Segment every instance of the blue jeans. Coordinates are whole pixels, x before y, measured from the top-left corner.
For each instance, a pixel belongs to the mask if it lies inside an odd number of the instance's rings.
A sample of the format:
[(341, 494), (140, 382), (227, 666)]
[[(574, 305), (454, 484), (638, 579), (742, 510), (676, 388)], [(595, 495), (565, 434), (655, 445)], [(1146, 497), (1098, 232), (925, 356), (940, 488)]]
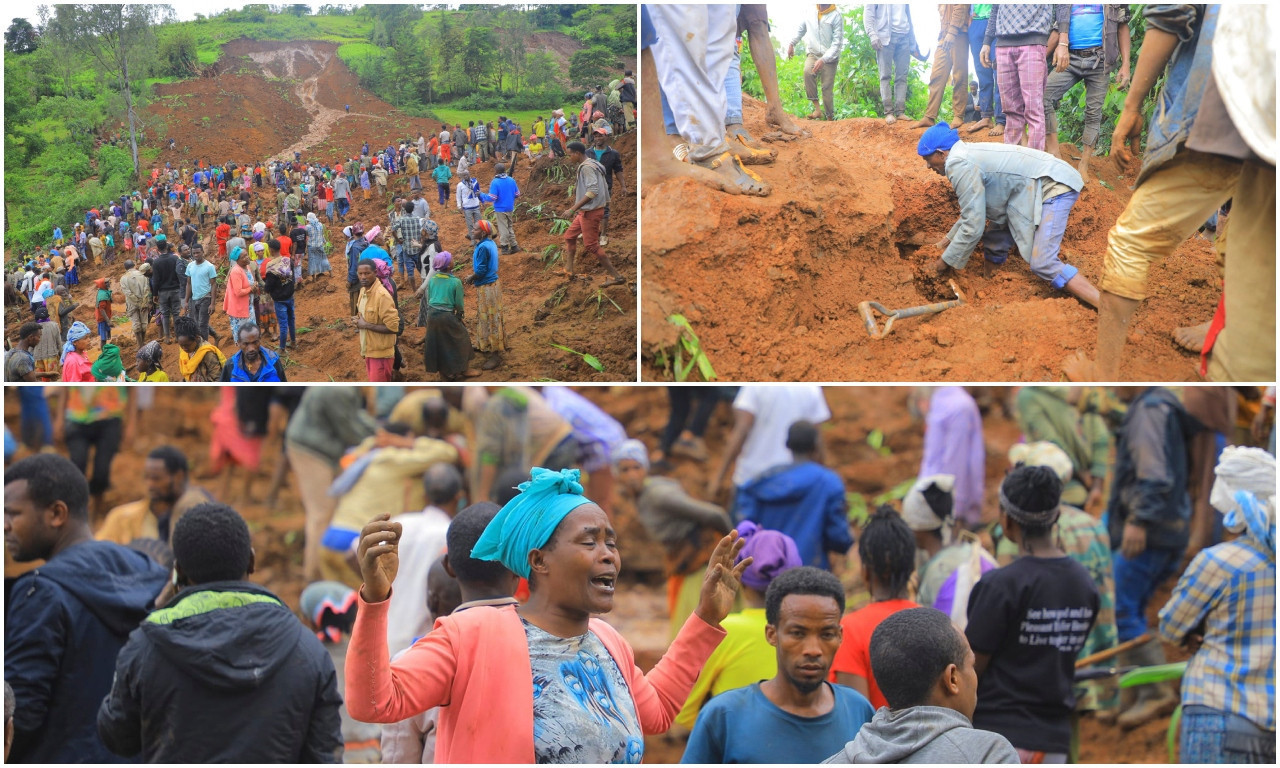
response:
[(350, 208), (350, 200), (345, 197), (341, 197), (335, 199), (337, 213), (340, 217), (344, 217)]
[(417, 258), (409, 254), (403, 245), (396, 245), (395, 252), (393, 260), (397, 266), (398, 272), (402, 275), (407, 274), (412, 277), (416, 274), (418, 263)]
[(1182, 550), (1156, 549), (1148, 548), (1131, 560), (1118, 551), (1113, 553), (1113, 568), (1115, 584), (1115, 609), (1119, 642), (1131, 640), (1143, 634), (1148, 628), (1145, 616), (1148, 602), (1161, 583), (1176, 572), (1182, 555)]
[(333, 201), (326, 202), (326, 214), (329, 222), (332, 223), (334, 215), (335, 205)]
[(1245, 718), (1201, 705), (1190, 705), (1184, 708), (1181, 724), (1179, 760), (1185, 763), (1207, 764), (1216, 763), (1244, 764), (1251, 763), (1274, 764), (1276, 760), (1275, 733), (1264, 730)]
[(104, 321), (98, 321), (97, 324), (98, 335), (103, 343), (107, 343), (110, 337), (110, 324)]
[[(969, 45), (979, 85), (979, 108), (983, 118), (996, 117), (997, 123), (1003, 125), (1006, 121), (1001, 106), (999, 91), (995, 81), (995, 70), (982, 65), (980, 55), (983, 40), (989, 19), (973, 19), (969, 28)], [(994, 62), (994, 48), (990, 54)]]
[(278, 322), (279, 337), (283, 345), (287, 329), (290, 343), (296, 343), (294, 299), (285, 300), (276, 300), (274, 304), (276, 317)]
[(727, 99), (727, 107), (725, 119), (725, 125), (741, 124), (743, 122), (742, 105), (741, 68), (740, 51), (735, 47), (729, 66), (724, 83)]
[[(1068, 192), (1043, 203), (1041, 223), (1036, 229), (1032, 252), (1028, 261), (1034, 274), (1052, 285), (1056, 290), (1062, 290), (1066, 283), (1079, 272), (1077, 267), (1063, 263), (1059, 257), (1061, 243), (1071, 210), (1078, 198), (1078, 193)], [(1004, 264), (1014, 243), (1011, 232), (1001, 229), (989, 229), (983, 234), (984, 259), (993, 264)]]

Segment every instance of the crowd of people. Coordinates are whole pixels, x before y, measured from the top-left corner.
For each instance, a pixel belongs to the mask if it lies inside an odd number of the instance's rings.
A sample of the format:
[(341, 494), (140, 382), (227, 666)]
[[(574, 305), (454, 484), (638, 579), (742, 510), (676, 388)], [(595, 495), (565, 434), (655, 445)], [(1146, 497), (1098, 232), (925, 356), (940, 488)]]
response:
[[(195, 458), (163, 439), (150, 441), (139, 479), (112, 475), (113, 456), (150, 417), (155, 392), (108, 386), (60, 388), (49, 402), (33, 387), (21, 388), (20, 449), (6, 429), (6, 696), (14, 762), (141, 759), (159, 762), (640, 762), (649, 735), (688, 730), (683, 762), (1052, 763), (1077, 758), (1082, 717), (1133, 729), (1182, 707), (1179, 757), (1184, 762), (1275, 762), (1275, 395), (1231, 388), (918, 388), (901, 404), (924, 423), (923, 456), (909, 492), (851, 522), (840, 458), (825, 444), (822, 427), (839, 420), (819, 386), (670, 389), (671, 416), (656, 445), (638, 440), (605, 408), (569, 388), (227, 387), (185, 403), (178, 435), (209, 436), (208, 479), (225, 472), (218, 496), (196, 483)], [(246, 473), (239, 503), (248, 503), (269, 434), (282, 436), (267, 507), (291, 472), (304, 514), (300, 597), (294, 606), (252, 578), (264, 543), (232, 505), (231, 471)], [(665, 556), (671, 643), (656, 666), (644, 673), (624, 633), (602, 620), (637, 585), (621, 578), (626, 519), (636, 520)], [(1013, 419), (1021, 432), (996, 489), (988, 489), (983, 411)], [(1186, 658), (1179, 695), (1168, 681), (1115, 690), (1118, 673), (1164, 668), (1166, 647)], [(731, 403), (733, 422), (713, 470), (705, 437), (715, 409)], [(707, 487), (691, 490), (670, 475), (677, 459), (705, 465)], [(207, 432), (186, 422), (216, 399)], [(142, 499), (106, 509), (105, 490)], [(1151, 625), (1149, 605), (1171, 583), (1172, 591)]]
[[(577, 167), (574, 202), (562, 215), (572, 223), (565, 235), (565, 277), (590, 280), (574, 271), (578, 237), (610, 275), (604, 286), (626, 284), (604, 251), (614, 181), (626, 188), (621, 155), (611, 147), (616, 133), (634, 128), (635, 83), (629, 74), (588, 93), (581, 115), (567, 121), (561, 109), (534, 120), (526, 140), (523, 127), (502, 115), (496, 122), (442, 123), (438, 134), (390, 140), (384, 149), (365, 141), (356, 155), (331, 162), (294, 157), (216, 164), (203, 159), (151, 168), (146, 188), (91, 209), (67, 233), (55, 226), (48, 250), (23, 255), (6, 276), (6, 304), (30, 308), (31, 319), (6, 336), (5, 381), (285, 381), (281, 357), (298, 344), (299, 289), (311, 281), (336, 281), (330, 258), (341, 249), (346, 261), (351, 324), (358, 330), (367, 381), (383, 383), (404, 367), (400, 344), (412, 316), (402, 310), (401, 289), (417, 298), (426, 372), (449, 382), (465, 379), (474, 353), (485, 354), (482, 371), (499, 369), (507, 345), (497, 257), (521, 252), (514, 226), (520, 189), (513, 175), (519, 158), (568, 157)], [(466, 221), (466, 241), (449, 245), (471, 257), (472, 274), (455, 276), (466, 265), (439, 241), (439, 223), (448, 204)], [(115, 293), (122, 294), (137, 362), (122, 360), (113, 305)], [(349, 221), (357, 196), (386, 207), (386, 222)], [(102, 277), (95, 279), (93, 302), (73, 299), (81, 268), (91, 263)], [(474, 340), (464, 323), (464, 284), (474, 288), (478, 319)], [(163, 370), (163, 344), (178, 346), (178, 369)], [(493, 178), (486, 191), (475, 176), (475, 166), (493, 162)], [(424, 175), (437, 189), (435, 219), (423, 188)], [(236, 351), (228, 356), (218, 344), (222, 333)]]
[[(981, 243), (985, 276), (1005, 261), (1014, 246), (1036, 276), (1099, 311), (1096, 361), (1083, 356), (1068, 361), (1064, 372), (1075, 381), (1116, 381), (1131, 322), (1147, 293), (1150, 270), (1201, 230), (1214, 236), (1222, 292), (1216, 311), (1202, 323), (1173, 330), (1174, 342), (1201, 357), (1200, 374), (1216, 382), (1272, 381), (1275, 373), (1275, 171), (1274, 52), (1263, 42), (1274, 34), (1273, 21), (1259, 6), (1147, 5), (1142, 10), (1143, 37), (1132, 70), (1131, 6), (1114, 4), (942, 4), (924, 114), (910, 128), (925, 130), (916, 147), (927, 166), (950, 181), (962, 212), (942, 241), (933, 266), (943, 278), (965, 268)], [(783, 111), (765, 6), (651, 5), (642, 8), (642, 65), (646, 73), (645, 148), (647, 184), (682, 175), (734, 194), (769, 195), (772, 185), (749, 166), (773, 164), (778, 154), (743, 127), (739, 44), (746, 33), (767, 104), (769, 127), (803, 140), (807, 133)], [(807, 118), (834, 120), (833, 85), (847, 34), (865, 34), (876, 53), (884, 121), (904, 125), (912, 56), (921, 58), (908, 4), (866, 4), (861, 30), (851, 25), (837, 5), (819, 4), (808, 12), (784, 51), (789, 58), (803, 42), (805, 91), (814, 108)], [(1097, 285), (1060, 256), (1072, 209), (1090, 178), (1089, 163), (1098, 146), (1106, 97), (1112, 87), (1127, 93), (1111, 139), (1111, 156), (1123, 178), (1136, 178), (1135, 191), (1111, 230)], [(1060, 157), (1058, 112), (1064, 96), (1080, 82), (1085, 90), (1080, 160), (1076, 168)], [(953, 125), (938, 120), (948, 85), (952, 90)], [(1003, 142), (965, 140), (984, 130)], [(1157, 105), (1146, 123), (1143, 110), (1153, 97)], [(1226, 210), (1234, 223), (1227, 238)], [(970, 60), (978, 82), (969, 80)]]

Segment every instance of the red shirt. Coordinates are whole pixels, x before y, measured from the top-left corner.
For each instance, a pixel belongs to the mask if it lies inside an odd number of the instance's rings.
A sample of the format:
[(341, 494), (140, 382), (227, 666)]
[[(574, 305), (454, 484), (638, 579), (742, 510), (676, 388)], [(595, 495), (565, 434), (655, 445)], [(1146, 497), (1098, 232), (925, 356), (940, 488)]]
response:
[(280, 256), (292, 256), (292, 238), (282, 234), (276, 238), (280, 244)]
[(843, 640), (833, 660), (829, 681), (836, 682), (836, 673), (841, 672), (860, 676), (867, 680), (870, 701), (875, 708), (887, 707), (888, 703), (876, 683), (871, 670), (869, 647), (872, 633), (885, 618), (899, 611), (919, 607), (916, 603), (909, 600), (889, 600), (872, 603), (843, 617), (841, 624), (843, 631)]
[(326, 184), (323, 188), (324, 194), (324, 199), (328, 202), (334, 202), (334, 192), (332, 186)]

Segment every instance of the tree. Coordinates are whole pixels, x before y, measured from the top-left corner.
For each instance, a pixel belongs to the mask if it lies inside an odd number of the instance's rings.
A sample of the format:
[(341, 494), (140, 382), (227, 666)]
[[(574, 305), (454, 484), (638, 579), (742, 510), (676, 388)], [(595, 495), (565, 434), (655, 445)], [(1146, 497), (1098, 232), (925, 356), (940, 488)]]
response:
[(128, 4), (123, 5), (86, 3), (58, 5), (50, 25), (55, 35), (71, 42), (91, 55), (103, 73), (115, 79), (119, 90), (124, 98), (130, 134), (131, 152), (135, 175), (138, 171), (137, 124), (131, 82), (141, 74), (137, 65), (154, 43), (154, 26), (172, 18), (174, 13), (170, 5)]
[(310, 14), (310, 6), (307, 4), (291, 4), (287, 6), (287, 12), (297, 17), (305, 16)]
[(16, 54), (25, 54), (34, 52), (38, 46), (38, 38), (36, 30), (31, 23), (24, 18), (14, 18), (4, 36), (4, 46), (6, 52)]
[(594, 46), (576, 51), (571, 57), (569, 69), (569, 79), (572, 84), (583, 87), (596, 87), (610, 80), (612, 70), (618, 68), (618, 64), (614, 55), (609, 49), (603, 46)]
[(555, 56), (545, 49), (527, 52), (525, 64), (525, 83), (531, 91), (539, 91), (551, 84), (555, 81), (559, 69)]
[(174, 27), (160, 40), (157, 50), (163, 73), (173, 77), (187, 77), (195, 74), (198, 66), (197, 45), (194, 35), (188, 26)]
[(492, 29), (488, 27), (469, 27), (463, 33), (462, 71), (470, 82), (477, 84), (486, 76), (492, 72), (496, 53), (496, 46)]

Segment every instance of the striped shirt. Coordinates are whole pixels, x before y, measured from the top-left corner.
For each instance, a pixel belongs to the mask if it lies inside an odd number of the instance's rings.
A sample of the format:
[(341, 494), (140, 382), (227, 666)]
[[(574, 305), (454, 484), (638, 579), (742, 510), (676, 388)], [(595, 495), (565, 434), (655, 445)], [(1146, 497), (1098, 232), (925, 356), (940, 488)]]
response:
[(1275, 732), (1276, 582), (1275, 554), (1262, 551), (1254, 540), (1245, 537), (1205, 549), (1196, 555), (1179, 581), (1168, 603), (1160, 611), (1160, 637), (1167, 642), (1180, 645), (1190, 633), (1203, 632), (1204, 643), (1192, 658), (1182, 681), (1182, 705), (1196, 704), (1241, 716), (1262, 728)]

